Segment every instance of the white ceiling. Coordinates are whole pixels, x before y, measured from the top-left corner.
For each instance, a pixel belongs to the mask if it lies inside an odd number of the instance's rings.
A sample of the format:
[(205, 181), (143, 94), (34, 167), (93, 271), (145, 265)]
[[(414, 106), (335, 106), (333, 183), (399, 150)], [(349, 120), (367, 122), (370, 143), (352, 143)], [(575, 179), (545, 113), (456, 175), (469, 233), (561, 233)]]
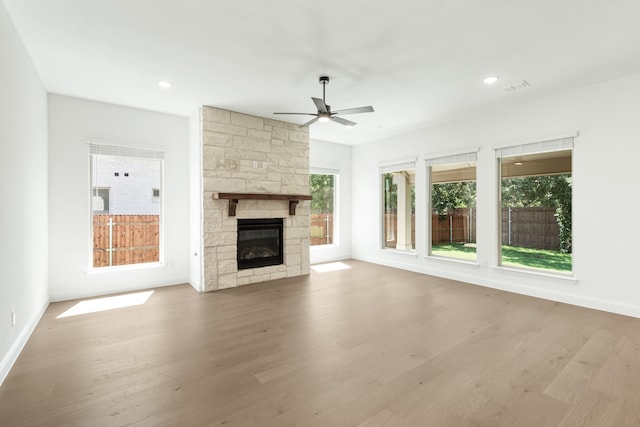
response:
[[(320, 74), (332, 77), (327, 89), (327, 102), (334, 110), (373, 104), (376, 112), (344, 117), (360, 124), (351, 130), (333, 122), (311, 125), (311, 138), (350, 144), (370, 141), (473, 114), (487, 108), (497, 108), (640, 71), (640, 0), (325, 0), (320, 2), (284, 0), (3, 0), (49, 92), (187, 116), (195, 113), (200, 105), (210, 105), (240, 112), (301, 123), (310, 119), (306, 116), (272, 116), (273, 111), (316, 112), (310, 97), (321, 97)], [(501, 88), (524, 79), (532, 86), (507, 93)], [(483, 85), (482, 78), (495, 74), (502, 76), (494, 86)], [(170, 81), (172, 89), (159, 88), (158, 80)]]

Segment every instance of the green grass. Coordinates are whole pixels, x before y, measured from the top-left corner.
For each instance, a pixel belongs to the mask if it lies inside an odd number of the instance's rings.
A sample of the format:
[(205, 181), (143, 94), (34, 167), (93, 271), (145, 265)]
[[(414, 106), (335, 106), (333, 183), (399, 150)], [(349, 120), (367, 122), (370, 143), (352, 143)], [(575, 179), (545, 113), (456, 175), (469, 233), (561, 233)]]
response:
[(558, 251), (516, 247), (502, 246), (502, 265), (506, 266), (523, 267), (547, 270), (554, 272), (569, 273), (572, 271), (572, 254), (568, 253), (562, 253)]
[[(558, 251), (504, 246), (502, 248), (502, 265), (508, 267), (529, 268), (545, 270), (551, 272), (570, 273), (572, 270), (572, 255), (567, 253), (562, 253)], [(475, 244), (469, 243), (467, 244), (452, 244), (434, 245), (432, 248), (432, 255), (449, 257), (463, 260), (476, 261), (476, 249)]]

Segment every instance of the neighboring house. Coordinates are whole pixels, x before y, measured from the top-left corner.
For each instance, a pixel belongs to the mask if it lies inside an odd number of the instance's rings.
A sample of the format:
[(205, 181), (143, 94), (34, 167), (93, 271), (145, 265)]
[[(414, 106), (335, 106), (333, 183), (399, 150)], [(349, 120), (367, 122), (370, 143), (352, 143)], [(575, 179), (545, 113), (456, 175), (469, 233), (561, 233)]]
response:
[(100, 155), (93, 156), (92, 167), (93, 193), (92, 202), (93, 214), (130, 215), (160, 215), (161, 162), (159, 160)]

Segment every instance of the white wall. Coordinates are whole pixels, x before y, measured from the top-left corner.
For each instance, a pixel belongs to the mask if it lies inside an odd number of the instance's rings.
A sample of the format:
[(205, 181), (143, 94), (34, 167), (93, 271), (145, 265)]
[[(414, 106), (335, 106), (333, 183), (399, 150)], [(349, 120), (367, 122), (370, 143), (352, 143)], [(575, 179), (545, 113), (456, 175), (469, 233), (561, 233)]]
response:
[[(189, 277), (189, 207), (188, 118), (56, 95), (49, 95), (49, 287), (51, 300), (59, 300), (111, 293), (187, 282)], [(90, 209), (89, 158), (87, 144), (90, 140), (165, 151), (163, 191), (163, 227), (161, 234), (164, 244), (164, 265), (151, 267), (142, 265), (90, 271), (90, 230), (91, 226)]]
[[(551, 299), (640, 317), (640, 283), (634, 267), (638, 259), (639, 228), (635, 226), (637, 213), (640, 207), (638, 199), (638, 161), (640, 157), (640, 74), (638, 74), (565, 93), (498, 111), (488, 111), (483, 115), (385, 140), (353, 147), (352, 253), (355, 258)], [(578, 130), (580, 135), (575, 141), (573, 161), (573, 263), (575, 280), (564, 280), (496, 269), (498, 232), (496, 183), (497, 175), (493, 147), (553, 135), (572, 130)], [(426, 171), (423, 159), (427, 155), (463, 150), (469, 147), (479, 147), (477, 167), (478, 205), (477, 266), (427, 258)], [(380, 198), (378, 163), (411, 157), (418, 157), (416, 172), (417, 252), (415, 256), (380, 250)]]
[[(0, 384), (3, 381), (40, 317), (48, 304), (47, 273), (47, 99), (44, 87), (1, 1), (0, 3), (0, 106)], [(16, 312), (16, 324), (11, 326), (11, 311)]]
[(352, 146), (327, 142), (311, 139), (310, 144), (310, 167), (335, 169), (340, 171), (337, 190), (338, 194), (337, 206), (338, 236), (337, 244), (324, 246), (311, 246), (310, 255), (311, 264), (347, 259), (351, 257), (351, 190), (352, 186), (351, 165), (351, 158)]

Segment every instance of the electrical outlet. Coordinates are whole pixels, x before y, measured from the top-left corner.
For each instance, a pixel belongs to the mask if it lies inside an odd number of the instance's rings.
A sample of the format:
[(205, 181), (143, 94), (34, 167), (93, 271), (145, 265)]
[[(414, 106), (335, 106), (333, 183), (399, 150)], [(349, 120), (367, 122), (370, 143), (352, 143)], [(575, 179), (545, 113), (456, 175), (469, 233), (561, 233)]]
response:
[(263, 169), (267, 169), (267, 162), (263, 162), (262, 165)]
[(15, 326), (16, 320), (16, 315), (15, 311), (12, 311), (11, 314), (11, 326)]
[(258, 162), (254, 160), (253, 163), (253, 167), (254, 169), (258, 167)]

